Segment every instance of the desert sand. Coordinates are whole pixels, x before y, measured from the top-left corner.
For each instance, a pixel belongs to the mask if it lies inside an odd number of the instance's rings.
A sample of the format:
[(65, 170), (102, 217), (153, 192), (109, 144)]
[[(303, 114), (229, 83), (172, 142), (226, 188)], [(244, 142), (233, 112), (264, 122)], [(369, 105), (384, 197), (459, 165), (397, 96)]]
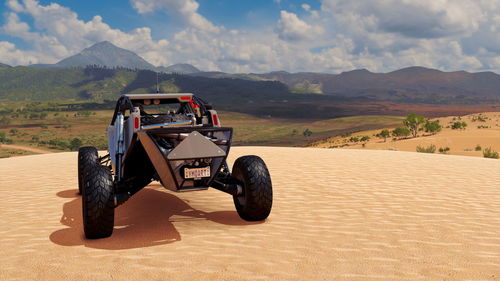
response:
[(228, 163), (240, 155), (258, 154), (268, 163), (274, 186), (274, 205), (270, 217), (263, 223), (250, 223), (240, 220), (236, 213), (230, 196), (215, 190), (186, 193), (172, 193), (153, 183), (117, 209), (114, 234), (110, 238), (98, 240), (84, 240), (81, 217), (81, 199), (77, 194), (76, 153), (59, 153), (0, 159), (0, 280), (500, 280), (500, 161), (496, 159), (390, 151), (293, 148), (233, 147)]
[[(500, 112), (487, 112), (485, 113), (473, 114), (460, 117), (458, 116), (453, 116), (437, 118), (430, 120), (439, 120), (443, 127), (442, 131), (434, 135), (427, 134), (423, 132), (419, 132), (419, 137), (398, 140), (394, 141), (391, 137), (385, 141), (373, 136), (382, 130), (375, 130), (359, 132), (352, 135), (360, 137), (367, 135), (372, 139), (364, 144), (366, 145), (349, 143), (349, 146), (342, 147), (348, 149), (366, 149), (389, 150), (415, 152), (417, 146), (426, 147), (432, 145), (436, 145), (436, 154), (440, 148), (449, 148), (448, 154), (455, 155), (474, 156), (483, 157), (482, 149), (490, 148), (496, 151), (500, 151)], [(344, 140), (349, 138), (335, 137), (325, 141), (316, 143), (311, 146), (318, 147), (327, 147), (344, 144)], [(454, 122), (467, 122), (467, 126), (465, 130), (454, 130), (450, 128), (446, 128)], [(472, 121), (474, 117), (479, 116), (486, 118), (485, 122), (476, 121)], [(482, 148), (477, 151), (475, 149), (478, 144)], [(482, 129), (477, 127), (482, 125)], [(390, 130), (395, 128), (386, 128)]]

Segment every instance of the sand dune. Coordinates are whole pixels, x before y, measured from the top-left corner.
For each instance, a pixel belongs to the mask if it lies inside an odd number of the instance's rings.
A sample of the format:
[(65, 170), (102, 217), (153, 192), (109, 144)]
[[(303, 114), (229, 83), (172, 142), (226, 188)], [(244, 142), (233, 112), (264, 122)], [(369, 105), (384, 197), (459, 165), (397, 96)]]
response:
[[(426, 147), (431, 145), (435, 145), (437, 154), (439, 148), (449, 148), (448, 154), (455, 155), (474, 156), (483, 157), (482, 149), (490, 148), (496, 151), (500, 151), (500, 112), (488, 112), (484, 113), (467, 115), (462, 117), (454, 116), (437, 118), (431, 120), (439, 120), (443, 127), (442, 131), (434, 135), (425, 135), (422, 131), (417, 138), (412, 138), (394, 141), (389, 137), (386, 142), (373, 136), (382, 130), (365, 131), (352, 134), (359, 137), (367, 135), (373, 138), (363, 146), (360, 142), (356, 144), (343, 142), (350, 137), (344, 138), (339, 136), (331, 138), (326, 141), (321, 141), (312, 145), (315, 147), (329, 147), (340, 146), (344, 144), (350, 144), (344, 148), (350, 149), (365, 149), (390, 150), (415, 152), (417, 146)], [(468, 126), (465, 130), (455, 130), (448, 128), (453, 122), (467, 122)], [(477, 121), (472, 121), (479, 116), (487, 119), (483, 122)], [(480, 149), (474, 149), (479, 145)]]
[(178, 194), (169, 192), (153, 183), (117, 209), (115, 232), (111, 238), (90, 241), (83, 238), (80, 197), (77, 196), (76, 153), (61, 153), (0, 159), (0, 280), (500, 280), (500, 160), (480, 158), (385, 151), (288, 148), (236, 147), (231, 151), (229, 164), (239, 155), (258, 154), (268, 163), (273, 180), (275, 199), (271, 216), (264, 223), (247, 223), (238, 218), (230, 196), (215, 190)]

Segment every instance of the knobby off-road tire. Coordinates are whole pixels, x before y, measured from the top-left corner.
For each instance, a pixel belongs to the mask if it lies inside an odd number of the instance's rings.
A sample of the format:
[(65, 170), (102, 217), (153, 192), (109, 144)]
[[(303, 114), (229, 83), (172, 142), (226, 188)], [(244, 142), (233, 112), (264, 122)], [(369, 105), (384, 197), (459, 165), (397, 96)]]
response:
[(82, 188), (84, 183), (83, 176), (85, 167), (96, 165), (98, 160), (98, 153), (96, 148), (94, 147), (90, 147), (86, 146), (88, 147), (83, 147), (79, 148), (78, 155), (78, 193), (82, 195)]
[(258, 221), (266, 219), (269, 215), (271, 211), (273, 198), (271, 178), (268, 170), (263, 160), (257, 156), (244, 156), (237, 159), (233, 165), (232, 174), (243, 186), (243, 194), (238, 196), (233, 196), (233, 200), (237, 211), (240, 217), (247, 221)]
[(83, 220), (85, 236), (90, 239), (93, 239), (109, 237), (113, 232), (114, 220), (114, 201), (113, 182), (110, 167), (95, 164), (85, 168), (84, 181), (82, 201), (82, 206)]

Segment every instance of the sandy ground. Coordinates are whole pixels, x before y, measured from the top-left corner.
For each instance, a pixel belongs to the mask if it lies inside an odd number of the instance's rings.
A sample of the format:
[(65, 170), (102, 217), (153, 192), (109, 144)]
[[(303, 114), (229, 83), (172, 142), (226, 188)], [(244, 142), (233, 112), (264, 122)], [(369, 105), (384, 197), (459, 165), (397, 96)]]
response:
[(215, 190), (177, 194), (165, 190), (157, 184), (152, 184), (117, 209), (115, 232), (110, 238), (90, 241), (83, 238), (81, 215), (81, 198), (77, 196), (76, 153), (59, 153), (0, 159), (0, 280), (500, 280), (500, 160), (471, 157), (387, 151), (291, 148), (237, 147), (231, 152), (229, 163), (239, 156), (247, 154), (259, 154), (268, 164), (273, 180), (275, 201), (271, 215), (264, 223), (247, 223), (238, 218), (230, 196)]
[[(367, 149), (390, 150), (415, 152), (417, 146), (426, 147), (432, 145), (436, 145), (436, 153), (439, 153), (438, 149), (447, 147), (451, 150), (446, 154), (456, 155), (473, 156), (483, 157), (482, 149), (491, 148), (495, 151), (500, 151), (500, 112), (486, 112), (488, 113), (475, 114), (464, 116), (459, 119), (455, 116), (437, 118), (443, 127), (442, 131), (434, 135), (419, 133), (419, 137), (393, 141), (390, 137), (384, 143), (384, 140), (373, 136), (382, 130), (358, 132), (352, 135), (360, 137), (366, 135), (373, 138), (363, 146), (360, 144), (350, 144), (343, 148), (350, 149)], [(335, 137), (326, 142), (322, 142), (312, 145), (316, 147), (325, 147), (338, 146), (344, 144), (343, 140), (349, 138)], [(468, 123), (466, 130), (454, 130), (446, 127), (453, 123), (459, 121)], [(482, 116), (488, 119), (484, 122), (477, 121), (473, 122), (473, 117)], [(476, 152), (475, 148), (478, 145), (482, 148)], [(484, 126), (489, 128), (478, 128), (478, 126)], [(387, 128), (391, 130), (395, 128)]]

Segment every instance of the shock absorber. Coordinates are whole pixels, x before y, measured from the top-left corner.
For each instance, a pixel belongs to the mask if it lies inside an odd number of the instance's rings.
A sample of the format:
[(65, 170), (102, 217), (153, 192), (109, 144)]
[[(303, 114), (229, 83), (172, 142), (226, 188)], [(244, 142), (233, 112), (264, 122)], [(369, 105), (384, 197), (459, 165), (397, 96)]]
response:
[(119, 112), (115, 121), (116, 135), (117, 146), (116, 147), (116, 177), (117, 181), (121, 181), (121, 170), (122, 160), (124, 153), (124, 117), (122, 113), (120, 111), (120, 114)]

